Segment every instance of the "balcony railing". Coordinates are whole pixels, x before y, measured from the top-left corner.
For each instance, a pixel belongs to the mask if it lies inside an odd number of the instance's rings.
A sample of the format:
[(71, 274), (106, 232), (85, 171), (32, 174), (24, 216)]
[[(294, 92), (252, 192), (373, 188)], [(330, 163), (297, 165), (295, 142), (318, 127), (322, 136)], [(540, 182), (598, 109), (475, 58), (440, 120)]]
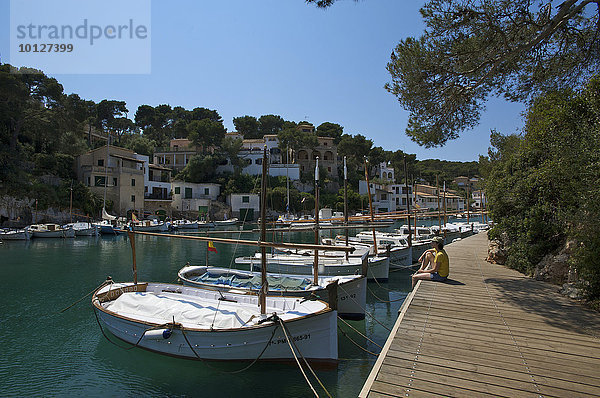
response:
[(158, 193), (145, 193), (144, 196), (145, 199), (162, 200), (172, 200), (172, 196), (168, 194), (166, 195)]
[(187, 152), (196, 153), (196, 149), (195, 148), (185, 147), (181, 148), (177, 147), (172, 148), (170, 147), (156, 147), (154, 151), (155, 155), (159, 153), (166, 153), (183, 152)]

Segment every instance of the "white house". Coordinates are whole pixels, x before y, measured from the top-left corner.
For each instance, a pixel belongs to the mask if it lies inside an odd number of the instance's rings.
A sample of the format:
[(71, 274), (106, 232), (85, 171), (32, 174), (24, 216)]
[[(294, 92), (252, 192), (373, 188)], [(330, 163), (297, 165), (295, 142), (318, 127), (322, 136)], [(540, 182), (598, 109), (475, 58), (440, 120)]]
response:
[(212, 183), (194, 183), (179, 181), (173, 181), (171, 184), (171, 189), (173, 193), (172, 198), (171, 207), (175, 210), (185, 212), (198, 212), (200, 216), (203, 214), (208, 214), (211, 201), (216, 200), (220, 193), (220, 185)]
[(233, 218), (236, 217), (243, 221), (249, 221), (257, 219), (259, 217), (260, 209), (260, 198), (258, 194), (244, 193), (236, 193), (227, 196), (227, 203), (231, 206)]
[(484, 192), (480, 190), (472, 192), (472, 197), (473, 201), (472, 206), (475, 210), (480, 210), (482, 207), (482, 201), (484, 207), (486, 206), (486, 202), (487, 200)]
[[(276, 135), (266, 135), (261, 139), (247, 139), (243, 140), (243, 149), (239, 151), (238, 156), (246, 163), (242, 170), (242, 174), (255, 175), (262, 175), (263, 148), (267, 146), (268, 168), (268, 174), (271, 176), (286, 176), (293, 180), (298, 180), (300, 177), (300, 166), (297, 164), (282, 164), (282, 157), (278, 139)], [(217, 173), (233, 172), (234, 168), (229, 158), (226, 164), (217, 166)]]
[[(411, 185), (407, 187), (403, 184), (385, 184), (373, 183), (369, 182), (374, 212), (381, 213), (406, 210), (406, 193), (408, 190), (409, 197), (408, 199), (411, 206), (413, 205), (412, 189)], [(368, 195), (366, 180), (359, 180), (359, 193), (362, 195)]]
[(446, 190), (445, 196), (444, 193), (443, 188), (422, 184), (416, 184), (416, 203), (421, 210), (438, 211), (438, 199), (440, 210), (444, 209), (444, 196), (445, 198), (445, 208), (449, 211), (465, 211), (465, 199), (459, 195), (455, 190)]

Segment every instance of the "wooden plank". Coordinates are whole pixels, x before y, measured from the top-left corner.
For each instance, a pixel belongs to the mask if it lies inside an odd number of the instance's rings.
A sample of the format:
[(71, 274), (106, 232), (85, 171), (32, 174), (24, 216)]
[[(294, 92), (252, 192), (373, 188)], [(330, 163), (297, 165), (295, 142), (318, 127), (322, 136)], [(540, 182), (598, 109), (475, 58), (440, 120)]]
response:
[[(406, 384), (410, 383), (411, 387), (419, 385), (413, 380), (422, 380), (433, 381), (448, 386), (456, 387), (478, 393), (489, 394), (496, 396), (513, 397), (527, 395), (532, 396), (539, 395), (540, 391), (532, 382), (526, 381), (510, 380), (502, 377), (483, 375), (479, 374), (475, 375), (470, 372), (447, 368), (441, 370), (438, 367), (426, 364), (418, 364), (416, 368), (406, 367), (400, 367), (395, 364), (384, 364), (381, 370), (380, 374), (389, 374), (390, 384), (395, 380), (403, 380)], [(556, 394), (547, 394), (556, 396), (561, 393), (564, 394), (565, 390), (557, 390)], [(383, 381), (387, 379), (379, 378)]]
[[(532, 326), (521, 323), (508, 324), (511, 331), (516, 334), (525, 333), (534, 336), (538, 335), (542, 337), (568, 340), (572, 342), (580, 342), (581, 344), (590, 345), (596, 347), (599, 341), (596, 337), (585, 334), (560, 330), (553, 328), (540, 328), (539, 325)], [(411, 312), (410, 316), (405, 318), (404, 322), (417, 324), (428, 319), (428, 323), (432, 325), (439, 325), (445, 327), (468, 328), (468, 330), (488, 330), (493, 327), (490, 323), (475, 319), (460, 319), (455, 317), (451, 319), (444, 317), (437, 317), (435, 318), (423, 316), (420, 317)], [(502, 325), (502, 322), (496, 322), (497, 325)]]
[[(517, 395), (523, 396), (527, 396), (523, 391), (518, 391), (505, 389), (503, 394), (499, 394), (497, 390), (490, 385), (489, 391), (477, 391), (483, 389), (480, 385), (465, 383), (459, 386), (451, 384), (445, 384), (448, 380), (448, 378), (438, 375), (436, 379), (432, 380), (414, 378), (404, 386), (405, 396), (413, 396), (415, 391), (423, 391), (432, 392), (439, 396), (457, 396), (480, 397), (513, 397)], [(383, 381), (391, 384), (397, 379), (397, 375), (391, 375), (381, 371), (378, 376), (378, 381)], [(534, 393), (528, 396), (536, 396)]]
[(422, 362), (437, 367), (440, 374), (444, 373), (449, 369), (455, 369), (475, 373), (478, 375), (497, 376), (507, 379), (518, 380), (525, 382), (534, 382), (540, 386), (546, 386), (579, 393), (600, 396), (600, 386), (583, 383), (559, 378), (554, 374), (550, 375), (546, 372), (542, 374), (534, 373), (530, 367), (526, 367), (521, 363), (515, 363), (510, 366), (490, 361), (483, 358), (467, 358), (463, 361), (461, 357), (445, 357), (436, 353), (432, 355), (428, 355), (420, 354), (416, 361), (414, 355), (393, 350), (388, 351), (388, 357), (386, 363), (396, 364), (396, 366), (406, 366), (407, 362), (413, 363), (412, 367), (418, 368)]
[(415, 352), (415, 347), (419, 347), (421, 353), (436, 352), (446, 353), (456, 356), (463, 356), (470, 354), (480, 357), (484, 355), (498, 362), (505, 362), (509, 358), (513, 357), (522, 358), (531, 366), (535, 366), (542, 369), (552, 370), (556, 370), (566, 374), (574, 372), (571, 377), (585, 376), (587, 378), (595, 379), (594, 383), (600, 385), (600, 372), (593, 365), (597, 365), (597, 361), (583, 361), (578, 357), (572, 355), (566, 358), (555, 355), (550, 355), (546, 352), (537, 350), (526, 350), (512, 346), (507, 347), (501, 346), (493, 346), (489, 344), (476, 345), (469, 342), (464, 343), (458, 342), (454, 342), (449, 345), (444, 345), (434, 341), (419, 342), (419, 337), (415, 337), (403, 336), (402, 341), (394, 344), (393, 349), (396, 350), (410, 352)]
[[(600, 348), (595, 340), (590, 340), (578, 339), (567, 336), (554, 336), (551, 338), (542, 331), (536, 330), (532, 331), (520, 329), (509, 328), (505, 326), (484, 328), (478, 325), (469, 325), (468, 329), (465, 329), (465, 324), (460, 325), (454, 324), (445, 324), (437, 322), (428, 322), (426, 328), (430, 333), (445, 334), (452, 336), (464, 336), (471, 339), (478, 340), (488, 340), (491, 333), (502, 338), (514, 339), (514, 342), (527, 346), (536, 345), (536, 342), (550, 342), (544, 345), (556, 347), (552, 351), (563, 352), (567, 350), (572, 353), (583, 352), (583, 356), (595, 358), (600, 357)], [(419, 322), (415, 322), (411, 319), (405, 319), (402, 330), (409, 332), (415, 332), (423, 329), (423, 324)], [(537, 344), (538, 348), (543, 349), (544, 344)]]

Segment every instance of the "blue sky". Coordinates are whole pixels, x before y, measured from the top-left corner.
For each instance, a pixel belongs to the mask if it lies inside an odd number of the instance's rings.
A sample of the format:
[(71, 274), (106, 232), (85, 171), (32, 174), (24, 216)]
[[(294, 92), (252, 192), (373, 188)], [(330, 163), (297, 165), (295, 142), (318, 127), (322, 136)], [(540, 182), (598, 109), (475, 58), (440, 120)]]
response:
[[(494, 99), (489, 101), (479, 126), (441, 148), (427, 149), (417, 146), (404, 134), (409, 114), (401, 108), (396, 99), (382, 87), (390, 78), (385, 68), (392, 50), (401, 38), (420, 35), (424, 27), (418, 9), (421, 3), (395, 0), (341, 0), (326, 10), (318, 9), (302, 0), (224, 0), (218, 1), (192, 0), (156, 1), (152, 2), (152, 42), (151, 73), (146, 75), (54, 75), (63, 85), (66, 93), (77, 93), (84, 98), (93, 100), (114, 99), (126, 101), (132, 119), (138, 106), (142, 104), (157, 105), (165, 103), (186, 108), (205, 107), (218, 110), (228, 130), (233, 131), (232, 117), (247, 115), (277, 114), (288, 120), (307, 120), (317, 125), (327, 121), (342, 124), (345, 133), (362, 134), (387, 150), (400, 150), (417, 154), (418, 159), (477, 160), (479, 155), (487, 153), (490, 129), (496, 129), (503, 133), (516, 133), (523, 123), (521, 114), (525, 106)], [(0, 0), (0, 21), (4, 31), (0, 39), (0, 50), (3, 62), (9, 61), (9, 0)], [(114, 62), (120, 62), (116, 53)]]

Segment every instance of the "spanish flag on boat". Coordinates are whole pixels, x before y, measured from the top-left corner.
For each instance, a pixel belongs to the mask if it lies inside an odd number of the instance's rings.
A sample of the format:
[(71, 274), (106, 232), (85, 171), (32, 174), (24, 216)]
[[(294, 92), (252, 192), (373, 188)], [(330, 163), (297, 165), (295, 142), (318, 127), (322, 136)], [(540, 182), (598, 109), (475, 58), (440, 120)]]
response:
[(138, 220), (137, 215), (136, 217), (135, 213), (132, 212), (131, 215), (132, 221), (137, 222)]
[(208, 244), (208, 251), (212, 251), (213, 252), (218, 253), (217, 250), (214, 245), (212, 241), (209, 241)]

